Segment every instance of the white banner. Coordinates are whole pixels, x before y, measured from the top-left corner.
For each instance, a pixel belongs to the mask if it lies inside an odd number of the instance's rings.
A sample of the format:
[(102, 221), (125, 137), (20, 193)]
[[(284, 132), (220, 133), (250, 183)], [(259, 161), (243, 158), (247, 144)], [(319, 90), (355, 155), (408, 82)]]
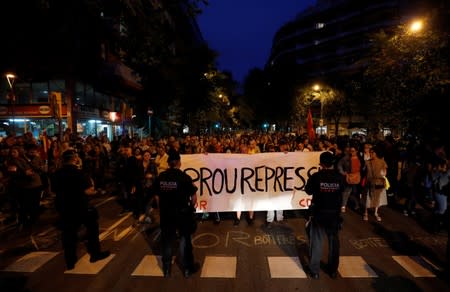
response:
[(197, 195), (197, 212), (234, 211), (246, 211), (251, 210), (255, 211), (274, 210), (307, 209), (310, 205), (311, 197), (304, 192), (304, 187), (310, 175), (319, 170), (319, 157), (322, 152), (274, 152), (272, 153), (248, 154), (226, 154), (218, 153), (181, 155), (181, 169), (191, 177), (198, 188)]

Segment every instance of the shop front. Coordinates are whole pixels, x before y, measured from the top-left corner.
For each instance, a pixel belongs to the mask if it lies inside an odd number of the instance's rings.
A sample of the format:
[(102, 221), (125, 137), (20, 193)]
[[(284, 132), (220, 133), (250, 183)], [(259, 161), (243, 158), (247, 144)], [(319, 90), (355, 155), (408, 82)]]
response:
[(122, 134), (123, 125), (120, 122), (120, 115), (117, 113), (99, 109), (94, 107), (87, 106), (77, 105), (74, 114), (76, 118), (77, 124), (77, 132), (80, 136), (84, 137), (89, 136), (99, 136), (106, 135), (111, 142), (114, 136), (118, 136)]
[(51, 136), (56, 135), (65, 129), (67, 121), (67, 107), (64, 103), (61, 107), (61, 120), (55, 119), (52, 108), (50, 103), (42, 103), (40, 104), (30, 104), (0, 105), (0, 121), (1, 125), (0, 130), (0, 135), (5, 136), (13, 132), (18, 136), (22, 135), (27, 132), (32, 132), (34, 137), (37, 139), (44, 129), (47, 131), (47, 135)]

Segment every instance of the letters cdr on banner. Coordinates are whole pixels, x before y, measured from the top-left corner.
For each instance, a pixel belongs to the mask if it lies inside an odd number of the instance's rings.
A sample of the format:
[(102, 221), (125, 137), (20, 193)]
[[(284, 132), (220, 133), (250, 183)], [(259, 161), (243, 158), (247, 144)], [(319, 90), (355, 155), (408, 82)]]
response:
[(241, 211), (252, 210), (256, 211), (275, 210), (306, 209), (310, 206), (311, 197), (304, 192), (305, 183), (311, 175), (319, 170), (319, 157), (321, 152), (277, 152), (273, 153), (245, 154), (226, 154), (218, 153), (182, 155), (182, 170), (191, 176), (198, 189), (197, 196), (197, 212), (232, 211)]

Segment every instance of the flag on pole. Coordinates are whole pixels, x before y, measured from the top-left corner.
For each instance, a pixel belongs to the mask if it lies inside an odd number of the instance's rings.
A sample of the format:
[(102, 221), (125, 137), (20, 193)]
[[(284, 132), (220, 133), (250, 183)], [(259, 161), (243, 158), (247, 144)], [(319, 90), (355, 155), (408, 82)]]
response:
[(310, 108), (308, 111), (307, 122), (307, 130), (309, 138), (309, 139), (312, 143), (315, 139), (315, 131), (314, 131), (312, 115)]
[(45, 129), (44, 128), (42, 135), (42, 144), (43, 156), (44, 160), (47, 160), (48, 158), (48, 152), (50, 148), (50, 144), (51, 144), (49, 140)]

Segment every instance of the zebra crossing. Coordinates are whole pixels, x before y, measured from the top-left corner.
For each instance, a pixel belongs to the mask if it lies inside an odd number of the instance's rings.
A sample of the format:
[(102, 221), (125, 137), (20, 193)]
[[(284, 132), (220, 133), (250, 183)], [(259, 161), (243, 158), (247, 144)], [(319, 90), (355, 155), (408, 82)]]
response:
[[(235, 278), (239, 277), (237, 270), (239, 258), (235, 256), (205, 256), (199, 275), (200, 278)], [(267, 256), (265, 261), (268, 267), (270, 274), (270, 278), (308, 278), (307, 274), (298, 257), (278, 256)], [(31, 273), (43, 268), (45, 269), (45, 265), (58, 256), (62, 256), (62, 252), (36, 251), (27, 254), (1, 270), (4, 272), (10, 272)], [(380, 276), (377, 273), (365, 259), (361, 256), (341, 256), (338, 273), (341, 278), (376, 278)], [(389, 258), (406, 272), (415, 278), (432, 278), (436, 277), (435, 272), (436, 268), (424, 258), (420, 256), (412, 256), (396, 255)], [(157, 255), (145, 255), (136, 266), (131, 274), (132, 277), (136, 276), (145, 277), (163, 277), (161, 257)], [(115, 254), (111, 254), (108, 258), (102, 260), (95, 263), (89, 263), (89, 254), (85, 254), (77, 263), (74, 269), (67, 271), (63, 274), (94, 275), (99, 273), (108, 265), (114, 263)]]

